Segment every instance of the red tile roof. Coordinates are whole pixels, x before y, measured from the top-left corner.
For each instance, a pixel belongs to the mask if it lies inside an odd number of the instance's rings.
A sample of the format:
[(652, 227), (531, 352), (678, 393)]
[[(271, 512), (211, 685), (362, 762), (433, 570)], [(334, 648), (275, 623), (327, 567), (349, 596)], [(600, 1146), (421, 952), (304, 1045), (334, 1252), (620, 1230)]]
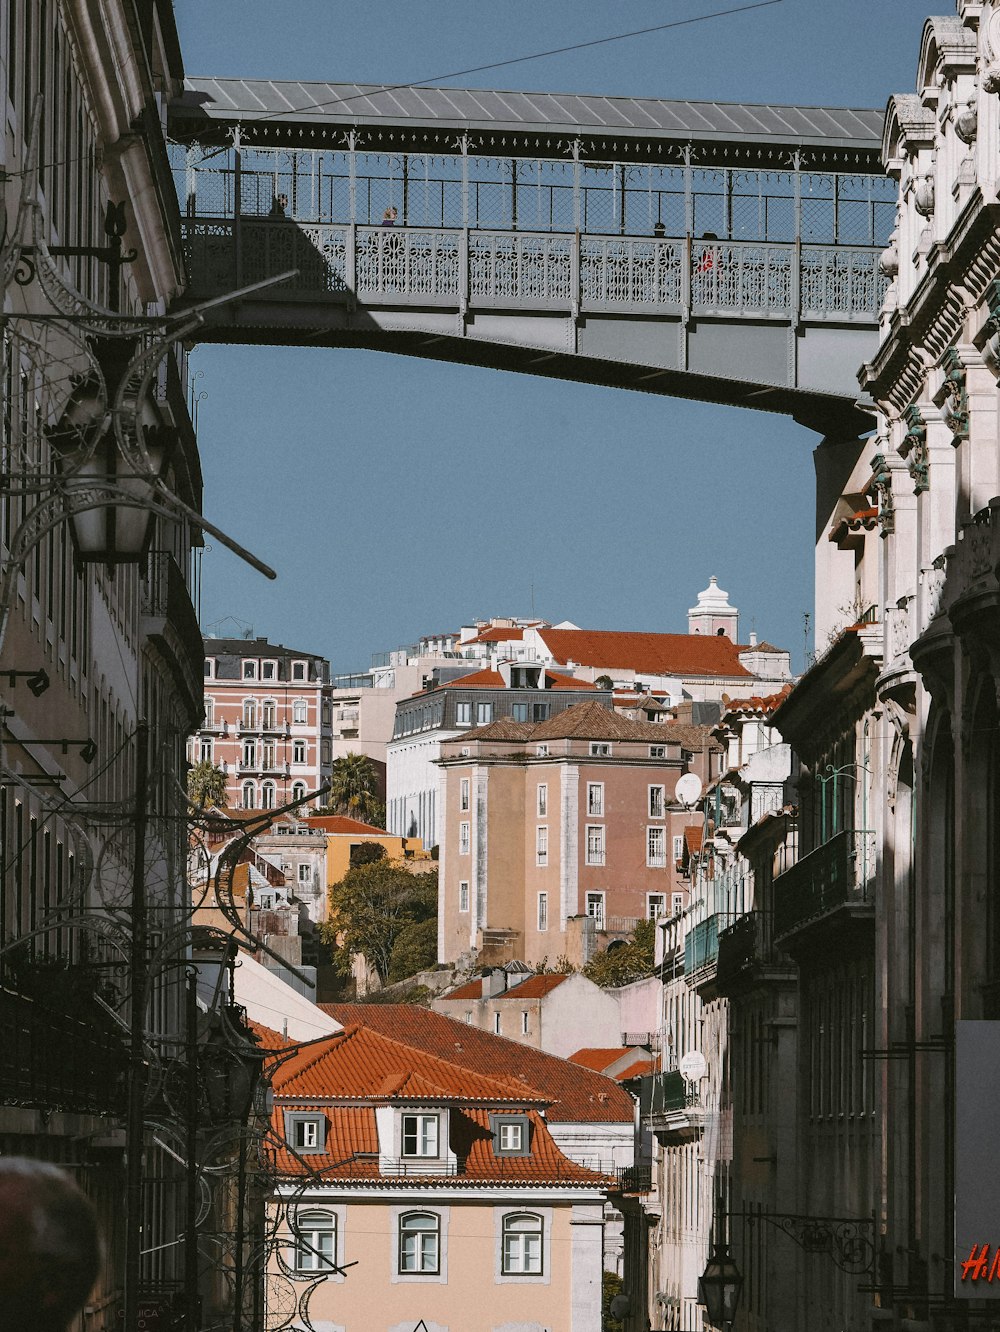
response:
[(477, 1000), (483, 998), (483, 981), (481, 977), (460, 986), (451, 992), (437, 996), (442, 1000)]
[(515, 628), (492, 627), (482, 629), (474, 638), (463, 640), (463, 646), (469, 643), (487, 643), (523, 640), (524, 632), (524, 627)]
[(338, 815), (313, 815), (302, 821), (310, 827), (336, 835), (364, 833), (373, 834), (383, 837), (389, 836), (385, 830), (348, 816)]
[(282, 1101), (321, 1098), (371, 1099), (380, 1102), (406, 1100), (427, 1103), (459, 1101), (522, 1107), (547, 1104), (547, 1098), (521, 1078), (509, 1073), (472, 1073), (439, 1056), (415, 1048), (369, 1028), (355, 1025), (323, 1041), (314, 1042), (278, 1065), (271, 1074), (275, 1098)]
[(630, 1097), (614, 1083), (599, 1074), (533, 1048), (478, 1029), (435, 1012), (408, 1004), (380, 1005), (321, 1004), (320, 1009), (345, 1025), (360, 1024), (391, 1036), (416, 1049), (428, 1051), (472, 1072), (523, 1079), (552, 1101), (547, 1113), (548, 1122), (633, 1122), (633, 1104)]
[(723, 692), (722, 698), (724, 714), (733, 714), (763, 716), (768, 715), (776, 709), (792, 691), (793, 685), (790, 681), (779, 692), (764, 696), (753, 695), (746, 697), (731, 698)]
[(327, 1120), (326, 1151), (300, 1159), (284, 1145), (282, 1112), (287, 1109), (316, 1109), (309, 1101), (301, 1101), (292, 1106), (283, 1103), (273, 1118), (274, 1137), (283, 1141), (274, 1151), (276, 1171), (284, 1176), (307, 1175), (331, 1182), (364, 1184), (420, 1181), (421, 1188), (464, 1188), (487, 1182), (498, 1184), (553, 1183), (599, 1187), (608, 1185), (609, 1179), (569, 1159), (558, 1149), (538, 1111), (528, 1110), (530, 1154), (524, 1157), (495, 1156), (488, 1109), (452, 1108), (450, 1115), (450, 1147), (457, 1157), (457, 1173), (414, 1175), (414, 1163), (408, 1160), (406, 1173), (389, 1168), (381, 1174), (375, 1115), (372, 1107), (322, 1107)]
[(652, 1073), (654, 1069), (653, 1059), (645, 1058), (636, 1061), (625, 1069), (614, 1074), (615, 1080), (620, 1083), (627, 1081), (634, 1077), (643, 1076)]
[(601, 1072), (619, 1059), (627, 1052), (626, 1047), (617, 1047), (615, 1048), (583, 1048), (568, 1057), (571, 1062), (596, 1071)]
[(688, 852), (693, 855), (698, 853), (701, 849), (703, 843), (704, 829), (703, 824), (685, 826), (684, 833), (685, 841)]
[[(434, 687), (434, 692), (446, 689), (486, 688), (495, 689), (504, 689), (508, 687), (501, 673), (497, 670), (486, 668), (442, 683)], [(595, 686), (591, 683), (560, 672), (545, 670), (545, 688), (557, 690), (573, 690), (594, 691)], [(517, 663), (530, 665), (533, 663)]]
[(568, 977), (567, 973), (536, 974), (529, 977), (519, 984), (511, 986), (504, 997), (512, 997), (520, 999), (544, 997), (564, 982)]
[(709, 635), (583, 630), (543, 629), (538, 632), (555, 659), (562, 664), (571, 661), (598, 669), (628, 669), (642, 673), (683, 676), (747, 676), (751, 673), (739, 662), (739, 654), (746, 647), (734, 644), (727, 636)]

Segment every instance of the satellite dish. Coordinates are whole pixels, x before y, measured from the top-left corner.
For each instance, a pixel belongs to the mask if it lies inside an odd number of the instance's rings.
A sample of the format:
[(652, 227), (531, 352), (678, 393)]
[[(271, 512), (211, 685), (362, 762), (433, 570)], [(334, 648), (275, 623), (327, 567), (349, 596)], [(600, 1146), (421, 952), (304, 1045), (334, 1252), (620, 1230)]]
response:
[(704, 1057), (700, 1052), (693, 1050), (682, 1056), (678, 1062), (678, 1069), (686, 1081), (697, 1082), (704, 1078), (707, 1074), (707, 1063)]
[(703, 786), (700, 778), (694, 773), (687, 773), (679, 778), (675, 787), (675, 797), (678, 802), (690, 809), (697, 803), (702, 793)]

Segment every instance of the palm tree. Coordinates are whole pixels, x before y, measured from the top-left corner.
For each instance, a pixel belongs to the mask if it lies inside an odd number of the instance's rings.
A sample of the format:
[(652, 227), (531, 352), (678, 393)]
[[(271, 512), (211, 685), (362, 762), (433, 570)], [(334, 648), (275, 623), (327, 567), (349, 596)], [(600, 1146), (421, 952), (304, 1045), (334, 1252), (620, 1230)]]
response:
[(377, 794), (377, 773), (373, 760), (362, 754), (350, 752), (333, 762), (327, 809), (331, 812), (349, 815), (364, 820), (377, 816), (382, 807)]
[(202, 809), (212, 806), (222, 809), (226, 807), (228, 800), (226, 787), (227, 781), (225, 773), (209, 760), (201, 760), (189, 770), (187, 782), (189, 800), (192, 806)]

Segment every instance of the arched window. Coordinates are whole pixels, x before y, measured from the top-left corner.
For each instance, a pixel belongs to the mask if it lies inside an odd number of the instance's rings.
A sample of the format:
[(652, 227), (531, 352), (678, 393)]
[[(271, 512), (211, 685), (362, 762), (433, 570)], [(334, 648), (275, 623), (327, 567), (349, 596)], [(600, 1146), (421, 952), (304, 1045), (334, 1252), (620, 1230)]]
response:
[(307, 707), (307, 703), (305, 699), (296, 699), (293, 701), (292, 714), (293, 723), (301, 724), (306, 723), (308, 718)]
[(214, 728), (215, 722), (214, 718), (215, 706), (215, 701), (210, 696), (204, 700), (204, 722), (203, 724), (205, 729), (210, 729)]
[(262, 785), (261, 792), (261, 809), (273, 809), (275, 806), (275, 796), (276, 792), (275, 783), (266, 780)]
[(296, 739), (293, 743), (293, 762), (299, 764), (304, 764), (307, 760), (307, 748), (306, 741)]
[(242, 807), (245, 809), (255, 809), (255, 784), (251, 781), (243, 782), (242, 791)]
[(256, 742), (252, 740), (245, 740), (242, 746), (242, 766), (246, 768), (254, 768), (256, 765)]
[(291, 1229), (295, 1242), (292, 1265), (297, 1272), (318, 1272), (334, 1270), (336, 1257), (336, 1217), (328, 1212), (316, 1210), (300, 1213), (291, 1220)]
[(276, 720), (276, 701), (269, 699), (263, 702), (262, 707), (262, 725), (264, 729), (270, 730), (275, 728)]
[(542, 1274), (542, 1261), (543, 1221), (540, 1216), (530, 1213), (512, 1213), (502, 1219), (502, 1275)]
[(399, 1221), (399, 1273), (438, 1274), (440, 1266), (440, 1218), (435, 1214), (423, 1212), (415, 1212), (402, 1215)]
[(252, 699), (245, 699), (243, 703), (242, 726), (247, 729), (252, 729), (256, 727), (256, 717), (257, 713), (256, 700)]
[(299, 782), (295, 782), (292, 788), (292, 800), (296, 801), (304, 799), (307, 793), (307, 789), (305, 783)]

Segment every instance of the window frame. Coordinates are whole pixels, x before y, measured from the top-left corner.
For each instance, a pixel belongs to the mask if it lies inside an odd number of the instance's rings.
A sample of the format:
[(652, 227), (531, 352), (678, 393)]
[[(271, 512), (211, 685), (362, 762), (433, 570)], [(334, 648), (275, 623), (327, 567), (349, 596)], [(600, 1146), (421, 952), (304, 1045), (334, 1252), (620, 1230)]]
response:
[(536, 867), (547, 867), (548, 863), (548, 825), (536, 825)]
[(470, 909), (470, 883), (466, 880), (460, 880), (458, 887), (458, 909), (459, 913), (464, 914), (468, 913)]
[[(531, 1153), (531, 1127), (529, 1115), (522, 1113), (513, 1113), (505, 1112), (499, 1113), (489, 1112), (490, 1129), (493, 1137), (493, 1152), (498, 1157), (528, 1157)], [(502, 1146), (504, 1129), (519, 1129), (519, 1143), (516, 1147)]]
[[(395, 1273), (397, 1277), (407, 1278), (438, 1277), (442, 1276), (442, 1222), (443, 1218), (439, 1212), (417, 1208), (401, 1210), (395, 1219), (396, 1247)], [(424, 1265), (423, 1244), (419, 1245), (419, 1266), (409, 1267), (404, 1265), (404, 1237), (407, 1233), (418, 1236), (433, 1234), (435, 1240), (434, 1249), (434, 1266)], [(433, 1226), (413, 1227), (408, 1233), (405, 1223), (425, 1218), (434, 1222)]]
[(477, 701), (476, 706), (476, 726), (485, 726), (491, 724), (494, 718), (494, 706), (492, 701)]
[[(546, 1277), (548, 1269), (546, 1261), (546, 1229), (545, 1218), (541, 1213), (532, 1211), (503, 1212), (501, 1217), (499, 1241), (499, 1276), (507, 1280), (540, 1280)], [(537, 1237), (537, 1266), (525, 1266), (527, 1245), (524, 1241), (516, 1247), (521, 1250), (517, 1266), (512, 1265), (509, 1239), (520, 1237)], [(513, 1229), (513, 1223), (524, 1220), (535, 1222), (534, 1226)]]
[(471, 803), (471, 781), (469, 777), (460, 777), (459, 808), (460, 812), (469, 812)]
[(459, 855), (471, 855), (471, 821), (461, 821), (459, 824)]
[[(666, 916), (667, 908), (667, 896), (665, 892), (651, 892), (646, 894), (646, 919), (654, 922), (659, 919)], [(661, 909), (654, 914), (651, 909), (654, 901), (659, 901), (661, 905)]]
[[(309, 1207), (307, 1211), (299, 1212), (289, 1220), (289, 1235), (292, 1242), (288, 1264), (293, 1273), (311, 1275), (336, 1275), (338, 1271), (338, 1253), (341, 1219), (335, 1210), (324, 1207)], [(330, 1255), (324, 1254), (320, 1243), (315, 1242), (318, 1235), (331, 1235)], [(314, 1223), (320, 1217), (329, 1224), (320, 1227)], [(303, 1236), (309, 1236), (306, 1242), (311, 1247), (307, 1250), (302, 1247)]]
[(664, 784), (658, 783), (648, 785), (648, 819), (665, 819), (666, 803), (666, 788)]
[[(441, 1115), (435, 1112), (423, 1111), (407, 1111), (400, 1114), (400, 1157), (404, 1159), (430, 1160), (439, 1161), (441, 1157)], [(424, 1125), (434, 1125), (434, 1151), (420, 1150), (424, 1139)], [(408, 1127), (406, 1122), (410, 1120), (416, 1121), (413, 1140), (415, 1145), (413, 1150), (407, 1150)]]
[[(606, 925), (606, 890), (588, 890), (585, 895), (585, 914), (595, 920), (597, 929), (602, 932)], [(591, 906), (596, 906), (600, 909), (596, 912), (591, 910)]]
[(587, 817), (605, 817), (605, 782), (587, 782)]
[(539, 783), (536, 788), (536, 813), (538, 817), (547, 817), (547, 801), (548, 783)]
[[(666, 828), (660, 824), (652, 824), (646, 826), (646, 866), (652, 868), (667, 868), (666, 839)], [(653, 851), (653, 842), (659, 840), (660, 849), (658, 854)]]
[(649, 747), (648, 756), (653, 759), (661, 759), (666, 757), (666, 745), (650, 745)]
[(456, 726), (472, 726), (472, 704), (471, 700), (456, 700)]
[(589, 745), (589, 757), (595, 757), (604, 758), (612, 756), (612, 747), (611, 742), (603, 742), (591, 741)]
[(540, 933), (548, 931), (548, 891), (539, 891), (537, 895), (537, 912), (536, 916), (537, 930)]
[(306, 765), (308, 761), (308, 748), (307, 741), (303, 738), (297, 738), (293, 740), (292, 764)]
[[(320, 1112), (283, 1111), (285, 1139), (291, 1149), (299, 1155), (321, 1154), (325, 1152), (328, 1123), (325, 1115)], [(315, 1143), (297, 1142), (297, 1129), (315, 1128)]]
[[(585, 832), (585, 865), (603, 867), (606, 863), (606, 851), (605, 824), (587, 824)], [(592, 836), (596, 844), (593, 849), (591, 844)]]
[(303, 698), (297, 698), (292, 700), (292, 724), (299, 725), (308, 725), (308, 701)]

